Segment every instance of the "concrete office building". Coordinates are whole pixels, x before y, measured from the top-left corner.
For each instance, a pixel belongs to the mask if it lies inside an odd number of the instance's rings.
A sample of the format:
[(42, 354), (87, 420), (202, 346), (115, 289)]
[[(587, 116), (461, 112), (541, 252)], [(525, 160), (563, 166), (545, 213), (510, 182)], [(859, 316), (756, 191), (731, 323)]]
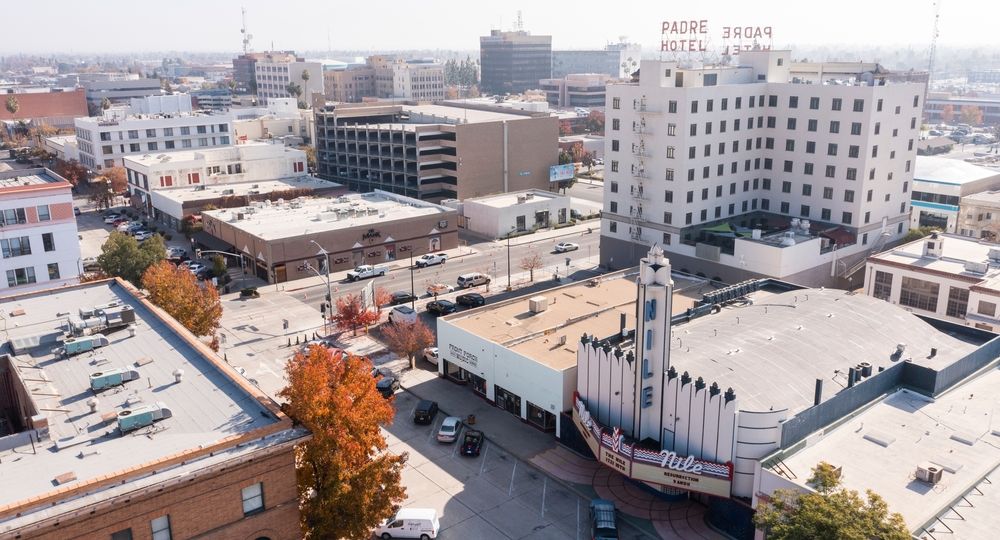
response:
[(340, 102), (360, 102), (365, 98), (400, 99), (415, 101), (440, 101), (444, 99), (444, 65), (436, 61), (423, 59), (405, 59), (379, 55), (368, 57), (363, 65), (345, 65), (335, 69), (326, 69), (324, 73), (326, 96), (328, 100)]
[(771, 276), (803, 284), (828, 286), (861, 270), (867, 254), (904, 235), (909, 223), (909, 204), (923, 87), (917, 83), (889, 83), (868, 71), (837, 84), (792, 83), (790, 51), (741, 51), (740, 65), (686, 69), (673, 62), (643, 61), (640, 82), (608, 85), (606, 114), (604, 214), (602, 220), (601, 264), (616, 267), (634, 265), (651, 244), (662, 245), (677, 268), (732, 282), (751, 276)]
[(982, 223), (982, 219), (964, 218), (960, 217), (960, 203), (966, 197), (983, 192), (1000, 188), (1000, 170), (989, 169), (951, 158), (930, 156), (916, 156), (911, 199), (910, 228), (925, 226), (934, 227), (946, 232), (978, 237), (981, 227), (975, 226)]
[(869, 257), (866, 270), (865, 293), (875, 298), (899, 305), (916, 313), (927, 314), (959, 324), (991, 331), (1000, 330), (1000, 315), (995, 308), (1000, 301), (1000, 245), (956, 235), (934, 234)]
[(0, 383), (2, 411), (0, 445), (6, 457), (0, 465), (5, 482), (18, 488), (0, 490), (0, 534), (6, 538), (36, 539), (81, 538), (300, 538), (298, 492), (295, 477), (295, 445), (307, 439), (309, 432), (293, 425), (276, 404), (184, 328), (123, 281), (112, 280), (2, 298), (5, 314), (12, 319), (2, 330)]
[(485, 107), (461, 107), (437, 105), (330, 104), (316, 113), (318, 176), (346, 185), (354, 191), (384, 190), (424, 200), (463, 199), (491, 194), (528, 189), (547, 189), (549, 185), (549, 166), (556, 164), (557, 153), (558, 119), (543, 113), (531, 113)]
[(266, 61), (277, 61), (292, 62), (296, 61), (296, 57), (293, 51), (268, 51), (266, 52), (248, 52), (235, 57), (232, 62), (233, 68), (233, 77), (237, 84), (237, 90), (250, 91), (256, 90), (256, 63), (261, 60)]
[[(231, 118), (228, 114), (177, 112), (185, 109), (190, 110), (190, 95), (167, 96), (178, 100), (179, 108), (169, 109), (165, 112), (149, 114), (133, 114), (128, 110), (111, 109), (102, 116), (76, 119), (75, 124), (80, 161), (83, 165), (96, 171), (122, 165), (122, 158), (132, 155), (177, 150), (233, 145)], [(161, 100), (155, 100), (155, 106), (165, 105)]]
[(215, 88), (204, 90), (197, 90), (190, 93), (192, 98), (192, 104), (193, 108), (217, 111), (224, 111), (229, 110), (232, 106), (232, 92), (227, 88)]
[(1000, 191), (990, 190), (963, 196), (959, 202), (957, 233), (967, 237), (980, 238), (995, 242), (1000, 240)]
[(621, 42), (607, 45), (603, 50), (552, 50), (552, 78), (562, 78), (571, 74), (588, 73), (605, 75), (611, 78), (628, 78), (638, 69), (641, 56), (641, 46), (633, 43)]
[(209, 186), (303, 177), (308, 177), (305, 152), (281, 145), (258, 142), (234, 146), (196, 150), (137, 155), (124, 158), (123, 165), (126, 170), (129, 191), (134, 205), (141, 207), (154, 219), (159, 219), (160, 215), (153, 204), (151, 193), (159, 189), (166, 189), (195, 186)]
[(988, 126), (1000, 124), (1000, 96), (996, 95), (968, 96), (959, 96), (944, 92), (928, 92), (927, 101), (924, 113), (926, 122), (930, 124), (942, 123), (952, 125), (960, 123), (965, 123), (962, 119), (962, 108), (976, 108), (982, 113), (982, 124)]
[[(910, 455), (909, 445), (879, 438), (884, 425), (850, 418), (905, 386), (920, 404), (935, 398), (995, 361), (1000, 342), (994, 334), (916, 315), (882, 301), (840, 290), (800, 288), (777, 280), (756, 280), (709, 291), (694, 308), (677, 312), (670, 263), (657, 246), (641, 261), (636, 282), (635, 328), (596, 329), (577, 338), (577, 382), (572, 413), (572, 433), (563, 430), (563, 443), (591, 453), (604, 465), (634, 482), (647, 484), (672, 499), (690, 498), (708, 506), (708, 522), (740, 538), (752, 538), (752, 508), (779, 488), (805, 484), (810, 469), (798, 463), (789, 469), (789, 455), (809, 450), (836, 430), (849, 431), (852, 437), (867, 439), (878, 459), (859, 454), (854, 459), (863, 462), (852, 476), (853, 485), (883, 485), (882, 467), (896, 471), (917, 469), (917, 463), (898, 463), (896, 458)], [(929, 489), (915, 489), (910, 473), (883, 479), (926, 501), (959, 496), (968, 489), (963, 482), (941, 484), (951, 494), (943, 497)], [(931, 437), (939, 441), (955, 430), (936, 429)], [(912, 413), (919, 405), (905, 408), (914, 421), (925, 415)], [(980, 480), (983, 469), (978, 464), (970, 474)], [(964, 452), (949, 456), (943, 455), (961, 463)], [(925, 457), (936, 462), (937, 453)]]
[(540, 87), (546, 94), (546, 100), (551, 106), (564, 107), (602, 108), (605, 106), (606, 86), (611, 77), (603, 74), (585, 73), (568, 74), (562, 78), (550, 79), (544, 79), (540, 81)]
[(259, 201), (247, 206), (202, 212), (203, 231), (216, 239), (218, 246), (246, 254), (254, 260), (256, 276), (271, 282), (281, 282), (315, 276), (305, 264), (316, 265), (317, 243), (329, 252), (328, 263), (332, 271), (349, 269), (362, 264), (376, 264), (458, 247), (457, 214), (453, 209), (381, 191), (372, 193), (345, 195), (336, 199), (320, 198), (299, 198), (288, 201)]
[(0, 243), (3, 252), (0, 267), (6, 279), (0, 282), (0, 295), (46, 288), (54, 288), (77, 282), (82, 269), (77, 225), (73, 209), (72, 187), (66, 180), (46, 168), (0, 171)]
[[(254, 65), (256, 75), (257, 95), (263, 104), (267, 104), (270, 99), (292, 97), (302, 102), (310, 104), (313, 94), (324, 94), (324, 80), (321, 62), (310, 62), (298, 57), (291, 61), (282, 54), (281, 56), (269, 56), (263, 59), (258, 59)], [(292, 82), (301, 89), (300, 95), (293, 95), (287, 89)]]
[(538, 88), (540, 80), (552, 78), (552, 61), (551, 36), (533, 35), (525, 31), (508, 31), (492, 30), (490, 36), (480, 36), (481, 89), (486, 93), (501, 94), (521, 93), (526, 90)]
[(109, 100), (112, 105), (128, 104), (131, 99), (163, 95), (163, 91), (160, 80), (156, 78), (141, 78), (137, 75), (113, 74), (82, 74), (76, 77), (86, 93), (86, 99), (92, 113), (98, 113), (105, 98)]
[(535, 189), (471, 198), (463, 200), (445, 200), (441, 204), (458, 209), (460, 216), (460, 227), (492, 239), (505, 237), (509, 234), (532, 232), (537, 229), (567, 224), (571, 218), (570, 207), (570, 198), (557, 193)]

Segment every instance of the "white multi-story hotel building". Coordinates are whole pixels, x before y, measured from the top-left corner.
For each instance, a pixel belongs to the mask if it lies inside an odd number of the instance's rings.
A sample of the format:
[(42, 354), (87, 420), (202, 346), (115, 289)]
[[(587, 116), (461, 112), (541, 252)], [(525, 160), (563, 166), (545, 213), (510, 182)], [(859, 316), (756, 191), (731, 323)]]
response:
[(158, 218), (151, 193), (156, 190), (199, 186), (255, 182), (308, 176), (306, 155), (304, 151), (278, 144), (256, 142), (233, 146), (191, 151), (178, 151), (165, 153), (131, 156), (124, 159), (130, 193), (134, 203), (142, 207), (154, 218)]
[[(80, 162), (95, 171), (122, 165), (122, 158), (130, 155), (231, 145), (235, 142), (232, 137), (231, 117), (228, 113), (208, 114), (191, 112), (190, 95), (164, 96), (173, 99), (168, 103), (161, 99), (149, 98), (142, 103), (135, 100), (129, 109), (111, 109), (100, 117), (79, 118), (75, 120), (76, 135)], [(138, 113), (134, 111), (150, 111)]]
[(6, 279), (0, 281), (0, 288), (4, 294), (56, 287), (77, 282), (81, 265), (77, 225), (73, 210), (72, 187), (66, 180), (46, 168), (0, 171), (0, 247), (2, 251), (0, 266)]
[(909, 204), (923, 92), (922, 83), (889, 83), (881, 72), (858, 73), (855, 78), (812, 83), (791, 77), (790, 51), (741, 52), (738, 65), (686, 69), (674, 62), (642, 61), (640, 82), (607, 86), (605, 199), (602, 226), (602, 264), (616, 268), (635, 264), (651, 244), (663, 245), (676, 269), (732, 281), (763, 275), (810, 285), (825, 284), (860, 270), (867, 254), (904, 234), (908, 227)]
[[(281, 58), (271, 58), (264, 60), (258, 60), (255, 64), (255, 72), (257, 88), (257, 94), (262, 103), (267, 104), (269, 99), (293, 97), (310, 104), (313, 93), (324, 94), (324, 83), (322, 63), (318, 62), (308, 62), (298, 58), (293, 61)], [(294, 83), (301, 88), (301, 94), (297, 96), (288, 92), (289, 83)]]

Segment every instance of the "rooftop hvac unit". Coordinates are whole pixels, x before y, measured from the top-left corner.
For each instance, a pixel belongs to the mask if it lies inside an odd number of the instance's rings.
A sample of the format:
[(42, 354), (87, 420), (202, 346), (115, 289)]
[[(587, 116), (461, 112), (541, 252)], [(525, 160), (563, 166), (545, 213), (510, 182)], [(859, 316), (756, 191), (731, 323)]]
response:
[(232, 189), (224, 189), (221, 194), (224, 195), (234, 195), (234, 190)]
[(928, 462), (926, 462), (917, 466), (916, 474), (916, 478), (924, 482), (932, 484), (937, 484), (941, 481), (943, 473), (942, 469)]
[(105, 310), (121, 306), (121, 301), (112, 301), (110, 302), (96, 305), (90, 308), (79, 308), (79, 314), (81, 318), (86, 319), (92, 317)]
[(256, 212), (256, 208), (253, 206), (248, 206), (245, 211), (246, 214), (252, 214)]
[(137, 370), (126, 368), (116, 368), (111, 370), (102, 372), (95, 372), (90, 375), (90, 386), (92, 391), (97, 392), (110, 388), (122, 385), (126, 382), (139, 379), (140, 375)]
[(93, 335), (89, 336), (65, 338), (61, 352), (67, 356), (81, 353), (89, 351), (99, 347), (107, 346), (110, 342), (106, 336), (102, 335)]
[(123, 434), (151, 425), (156, 422), (171, 417), (173, 412), (162, 402), (158, 402), (152, 405), (146, 405), (130, 409), (126, 409), (118, 413), (118, 428)]
[(1000, 249), (991, 248), (988, 253), (988, 259), (993, 262), (997, 262), (1000, 263)]
[(236, 213), (236, 219), (239, 220), (244, 220), (245, 218), (245, 214), (241, 212), (240, 213)]
[(539, 313), (543, 312), (547, 309), (548, 303), (547, 297), (539, 295), (529, 298), (529, 311), (532, 313)]
[(965, 271), (973, 273), (984, 274), (988, 271), (988, 263), (984, 262), (980, 262), (966, 261), (964, 267)]

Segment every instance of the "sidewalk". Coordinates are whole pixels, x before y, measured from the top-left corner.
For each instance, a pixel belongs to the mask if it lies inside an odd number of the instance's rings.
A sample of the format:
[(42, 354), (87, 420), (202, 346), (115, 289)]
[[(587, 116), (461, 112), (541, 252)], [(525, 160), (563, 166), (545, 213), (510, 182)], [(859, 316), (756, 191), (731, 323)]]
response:
[[(595, 219), (580, 223), (570, 226), (557, 229), (548, 229), (525, 235), (514, 237), (510, 239), (511, 247), (516, 246), (529, 244), (562, 237), (577, 236), (584, 234), (600, 234), (600, 220)], [(501, 243), (506, 245), (506, 240), (495, 240), (494, 243)]]

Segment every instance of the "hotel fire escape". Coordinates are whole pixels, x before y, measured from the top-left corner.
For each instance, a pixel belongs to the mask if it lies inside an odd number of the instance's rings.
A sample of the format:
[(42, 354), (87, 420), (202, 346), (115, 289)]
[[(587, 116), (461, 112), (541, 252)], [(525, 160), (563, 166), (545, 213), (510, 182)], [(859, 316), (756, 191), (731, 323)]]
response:
[(643, 204), (650, 200), (651, 184), (646, 162), (651, 155), (648, 150), (646, 138), (651, 134), (650, 126), (652, 122), (651, 116), (657, 113), (647, 107), (645, 97), (633, 101), (633, 107), (639, 114), (639, 120), (633, 122), (633, 132), (635, 136), (632, 146), (632, 155), (631, 174), (633, 179), (630, 191), (632, 200), (629, 211), (630, 217), (630, 237), (635, 243), (644, 242), (641, 225), (645, 219), (643, 212)]

